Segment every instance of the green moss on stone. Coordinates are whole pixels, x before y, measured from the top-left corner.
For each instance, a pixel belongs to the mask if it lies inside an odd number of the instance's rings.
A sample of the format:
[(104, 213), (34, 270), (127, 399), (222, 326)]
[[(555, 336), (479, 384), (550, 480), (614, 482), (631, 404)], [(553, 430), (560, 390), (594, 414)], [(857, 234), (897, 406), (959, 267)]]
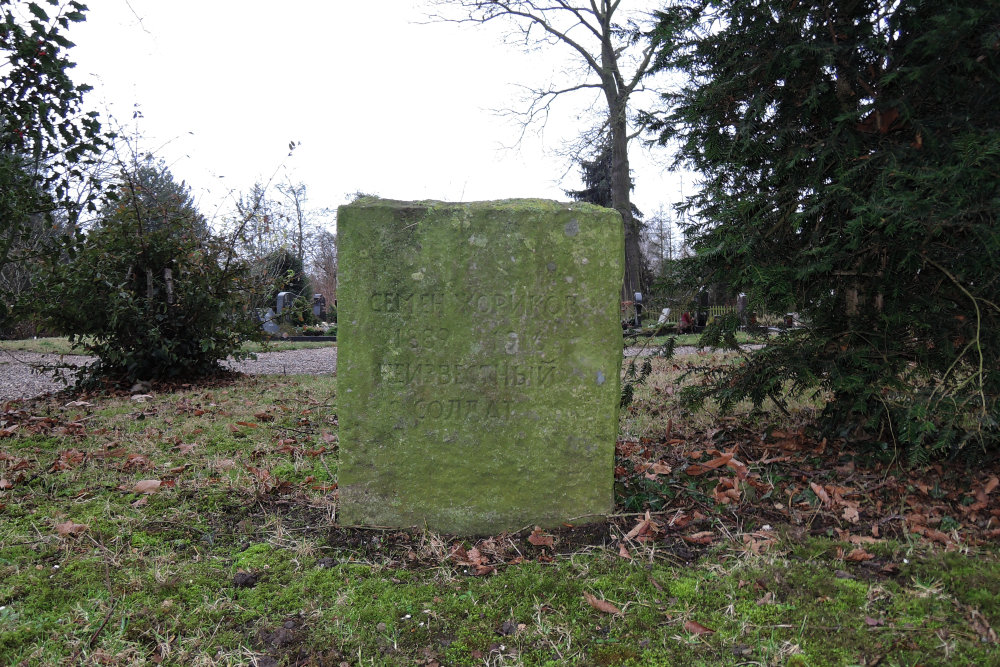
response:
[(592, 520), (613, 509), (613, 448), (616, 434), (621, 344), (618, 303), (623, 267), (623, 230), (618, 213), (589, 205), (527, 200), (459, 204), (362, 200), (339, 210), (340, 265), (338, 299), (340, 326), (338, 384), (341, 403), (340, 521), (346, 524), (417, 525), (452, 533), (484, 533), (521, 528), (526, 525)]

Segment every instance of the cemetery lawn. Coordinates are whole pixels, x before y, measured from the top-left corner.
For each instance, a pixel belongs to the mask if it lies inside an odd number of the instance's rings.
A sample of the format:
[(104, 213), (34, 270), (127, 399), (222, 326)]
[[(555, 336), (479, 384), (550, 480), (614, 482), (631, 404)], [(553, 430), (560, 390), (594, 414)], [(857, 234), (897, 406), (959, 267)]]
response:
[(708, 410), (689, 415), (673, 402), (678, 377), (690, 366), (728, 362), (723, 355), (694, 355), (673, 360), (654, 359), (654, 373), (622, 416), (615, 471), (619, 514), (605, 524), (474, 538), (395, 530), (353, 529), (335, 526), (338, 422), (335, 380), (314, 376), (232, 377), (196, 386), (158, 386), (143, 400), (123, 395), (59, 395), (4, 407), (0, 434), (0, 664), (5, 665), (359, 665), (974, 665), (996, 664), (1000, 600), (1000, 498), (996, 461), (941, 463), (914, 470), (893, 462), (891, 453), (821, 439), (808, 428), (817, 405), (796, 405), (791, 418), (746, 413), (721, 419)]
[[(0, 350), (53, 354), (75, 355), (86, 354), (81, 349), (74, 349), (66, 337), (45, 337), (45, 338), (11, 340), (0, 341)], [(315, 342), (303, 341), (277, 341), (270, 343), (267, 350), (259, 343), (245, 343), (244, 348), (248, 352), (258, 353), (266, 351), (279, 351), (335, 346), (336, 342), (320, 341)]]
[[(695, 333), (688, 334), (674, 334), (658, 336), (625, 336), (625, 347), (645, 347), (650, 349), (667, 344), (668, 340), (675, 338), (675, 347), (697, 347), (701, 340), (701, 334)], [(735, 335), (737, 342), (741, 344), (760, 344), (766, 342), (768, 335), (762, 335), (752, 336), (740, 330)]]

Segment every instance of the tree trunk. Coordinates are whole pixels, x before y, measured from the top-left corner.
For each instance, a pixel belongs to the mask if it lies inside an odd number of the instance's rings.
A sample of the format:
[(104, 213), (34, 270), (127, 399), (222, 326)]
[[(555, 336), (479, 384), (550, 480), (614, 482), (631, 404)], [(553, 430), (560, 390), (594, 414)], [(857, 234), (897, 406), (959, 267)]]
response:
[(624, 222), (625, 242), (625, 271), (622, 289), (622, 301), (632, 301), (636, 292), (643, 292), (641, 269), (642, 259), (640, 244), (639, 222), (633, 216), (630, 197), (631, 183), (627, 147), (628, 139), (626, 118), (624, 104), (616, 100), (608, 100), (611, 111), (610, 122), (610, 131), (612, 146), (612, 205), (622, 216)]
[(643, 292), (641, 271), (642, 261), (638, 223), (633, 216), (630, 196), (632, 187), (628, 155), (628, 143), (627, 104), (631, 90), (626, 85), (620, 75), (613, 39), (612, 14), (616, 8), (605, 1), (601, 3), (601, 12), (595, 12), (601, 22), (601, 67), (599, 73), (608, 108), (608, 125), (612, 148), (612, 169), (611, 190), (612, 206), (621, 214), (624, 224), (625, 250), (625, 269), (622, 290), (622, 301), (634, 301), (636, 292)]

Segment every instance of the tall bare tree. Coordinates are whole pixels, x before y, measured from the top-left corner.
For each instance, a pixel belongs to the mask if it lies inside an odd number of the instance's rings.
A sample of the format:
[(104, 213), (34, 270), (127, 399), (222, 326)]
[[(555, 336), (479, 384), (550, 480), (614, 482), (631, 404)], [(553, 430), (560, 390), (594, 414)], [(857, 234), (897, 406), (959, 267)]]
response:
[(680, 254), (680, 244), (675, 221), (670, 212), (661, 205), (657, 211), (647, 220), (642, 236), (644, 251), (651, 271), (654, 276), (660, 274), (667, 263), (677, 259)]
[(286, 206), (289, 210), (286, 215), (295, 227), (295, 241), (297, 257), (301, 261), (305, 262), (305, 241), (307, 221), (303, 206), (307, 198), (306, 187), (304, 183), (294, 184), (289, 180), (286, 184), (276, 184), (276, 189), (285, 197)]
[(338, 271), (337, 238), (335, 234), (326, 229), (319, 229), (314, 235), (307, 261), (307, 267), (311, 283), (315, 291), (324, 295), (327, 301), (328, 308), (332, 308), (337, 298), (337, 275)]
[(646, 40), (634, 19), (616, 22), (616, 15), (622, 16), (621, 0), (437, 0), (431, 0), (431, 5), (441, 10), (441, 14), (432, 14), (432, 19), (446, 22), (484, 24), (496, 21), (507, 21), (524, 49), (531, 50), (548, 45), (558, 45), (574, 54), (587, 72), (582, 80), (530, 90), (531, 99), (522, 115), (526, 125), (546, 118), (555, 100), (566, 94), (589, 90), (600, 90), (607, 105), (607, 113), (604, 123), (612, 148), (612, 206), (622, 214), (625, 225), (625, 273), (622, 296), (629, 301), (634, 292), (642, 291), (640, 225), (633, 215), (630, 197), (631, 184), (628, 153), (629, 142), (640, 130), (629, 130), (629, 100), (650, 68), (654, 45)]

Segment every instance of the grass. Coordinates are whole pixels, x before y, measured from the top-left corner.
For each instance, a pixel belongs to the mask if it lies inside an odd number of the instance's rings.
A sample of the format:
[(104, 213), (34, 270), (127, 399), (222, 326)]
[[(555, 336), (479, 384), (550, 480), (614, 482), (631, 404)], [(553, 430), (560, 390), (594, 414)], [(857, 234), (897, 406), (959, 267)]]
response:
[[(50, 354), (84, 354), (81, 350), (72, 346), (66, 337), (48, 337), (42, 338), (0, 341), (0, 350), (28, 352)], [(268, 344), (268, 349), (265, 350), (263, 344), (250, 342), (244, 344), (244, 350), (255, 353), (267, 351), (281, 351), (299, 349), (306, 349), (335, 346), (335, 342), (318, 341), (314, 342), (304, 341), (300, 342), (286, 341), (276, 341)]]
[[(669, 339), (676, 338), (675, 346), (680, 347), (685, 346), (696, 347), (700, 344), (701, 338), (701, 334), (695, 333), (684, 334), (644, 337), (626, 336), (626, 347), (643, 347), (652, 348), (665, 345)], [(766, 339), (760, 336), (752, 336), (742, 331), (738, 331), (735, 335), (737, 342), (741, 344), (759, 344)]]
[[(690, 462), (711, 459), (710, 448), (748, 440), (750, 431), (775, 433), (760, 417), (684, 416), (668, 391), (690, 364), (725, 363), (727, 358), (705, 355), (681, 361), (656, 360), (653, 377), (623, 417), (618, 462), (629, 469), (660, 458), (676, 470), (653, 481), (642, 475), (619, 475), (622, 510), (641, 478), (652, 485), (638, 512), (660, 499), (656, 539), (625, 538), (640, 517), (622, 514), (603, 527), (555, 530), (553, 547), (533, 545), (524, 533), (475, 540), (418, 532), (347, 529), (336, 525), (337, 413), (335, 379), (309, 376), (252, 378), (154, 395), (145, 400), (99, 395), (51, 398), (11, 409), (3, 416), (0, 468), (0, 664), (203, 665), (343, 664), (504, 665), (843, 665), (990, 664), (997, 651), (989, 629), (1000, 620), (1000, 561), (995, 543), (960, 538), (946, 547), (902, 530), (867, 542), (803, 489), (802, 475), (826, 484), (809, 451), (791, 463), (749, 464), (747, 481), (773, 492), (737, 507), (712, 500), (724, 476), (690, 475)], [(935, 511), (942, 515), (965, 481), (943, 469)], [(457, 554), (455, 545), (477, 546), (493, 569), (482, 577)], [(615, 614), (587, 602), (588, 594), (621, 610)], [(917, 490), (890, 514), (917, 506)], [(861, 547), (866, 559), (851, 557)]]
[[(685, 408), (680, 401), (680, 390), (684, 385), (697, 381), (700, 372), (718, 366), (737, 363), (743, 356), (739, 353), (704, 349), (692, 354), (681, 355), (670, 359), (651, 357), (652, 371), (643, 385), (637, 389), (632, 406), (622, 413), (621, 436), (632, 439), (663, 433), (671, 428), (670, 424), (683, 425), (687, 430), (705, 431), (718, 424), (722, 416), (716, 405), (708, 404), (697, 410)], [(788, 398), (787, 408), (801, 422), (813, 422), (824, 406), (825, 394), (818, 394)], [(736, 405), (730, 417), (744, 422), (755, 423), (761, 426), (783, 423), (788, 420), (777, 411), (756, 413), (748, 400)]]

